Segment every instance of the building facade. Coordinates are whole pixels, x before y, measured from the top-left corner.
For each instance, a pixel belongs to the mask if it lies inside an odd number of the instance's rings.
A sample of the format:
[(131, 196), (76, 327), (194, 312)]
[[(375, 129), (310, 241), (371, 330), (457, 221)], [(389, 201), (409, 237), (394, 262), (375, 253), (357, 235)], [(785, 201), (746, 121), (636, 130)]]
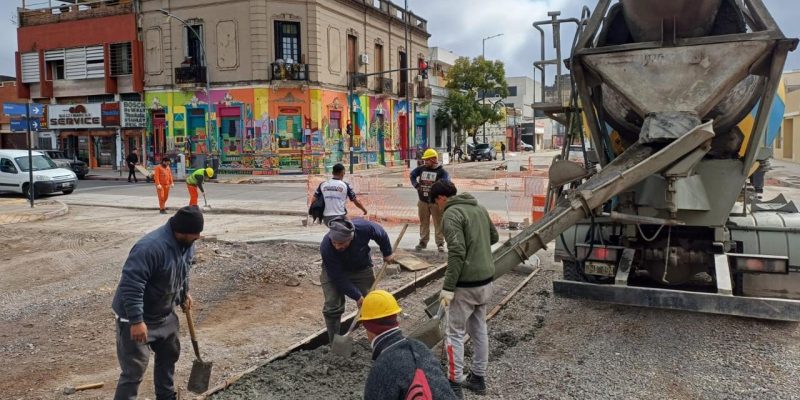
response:
[[(415, 149), (428, 143), (428, 93), (416, 77), (417, 73), (394, 72), (365, 77), (361, 74), (415, 67), (428, 55), (426, 21), (386, 0), (307, 0), (303, 1), (237, 0), (222, 2), (210, 0), (174, 0), (169, 2), (145, 0), (141, 2), (141, 28), (144, 51), (145, 101), (148, 121), (146, 150), (153, 160), (166, 155), (183, 154), (190, 169), (218, 162), (222, 172), (251, 174), (320, 173), (339, 161), (349, 165), (352, 156), (355, 168), (398, 164), (415, 155)], [(354, 81), (353, 94), (348, 98), (348, 80)]]
[(121, 125), (120, 108), (126, 106), (139, 111), (142, 117), (143, 71), (141, 42), (138, 35), (137, 17), (138, 3), (133, 0), (89, 1), (52, 7), (47, 3), (36, 3), (44, 8), (29, 7), (23, 0), (23, 6), (18, 9), (19, 26), (16, 58), (17, 76), (16, 81), (17, 93), (20, 98), (47, 105), (40, 137), (43, 143), (57, 142), (67, 154), (86, 161), (91, 168), (121, 166), (125, 151), (140, 147), (144, 141), (144, 119), (138, 117), (132, 125)]
[[(23, 149), (27, 148), (26, 133), (12, 132), (11, 127), (11, 117), (5, 114), (0, 111), (0, 149)], [(13, 103), (26, 102), (18, 97), (16, 83), (16, 78), (7, 76), (0, 76), (0, 103), (4, 103), (9, 102)]]
[(773, 157), (781, 160), (800, 163), (800, 71), (791, 71), (784, 73), (783, 78), (786, 91), (785, 98), (785, 109), (783, 117), (783, 121), (781, 129), (773, 144)]
[(460, 145), (463, 149), (463, 144), (457, 142), (456, 138), (450, 127), (443, 127), (437, 126), (435, 116), (437, 112), (448, 96), (447, 81), (447, 74), (449, 70), (455, 63), (459, 56), (449, 50), (438, 47), (432, 47), (429, 53), (429, 86), (431, 90), (432, 97), (430, 107), (429, 132), (431, 132), (428, 144), (428, 147), (436, 148), (439, 152), (450, 152), (454, 146)]

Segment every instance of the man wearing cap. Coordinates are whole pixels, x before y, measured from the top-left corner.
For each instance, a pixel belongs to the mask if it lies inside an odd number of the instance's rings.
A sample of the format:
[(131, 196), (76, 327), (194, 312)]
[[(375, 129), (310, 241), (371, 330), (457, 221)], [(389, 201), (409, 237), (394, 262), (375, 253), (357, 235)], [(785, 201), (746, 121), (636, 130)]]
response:
[(334, 335), (340, 333), (341, 316), (345, 309), (345, 295), (358, 303), (359, 308), (374, 281), (373, 267), (369, 242), (373, 241), (378, 244), (385, 263), (393, 262), (392, 248), (388, 235), (380, 225), (366, 220), (360, 219), (350, 221), (344, 218), (337, 218), (328, 223), (329, 231), (322, 240), (320, 247), (320, 251), (322, 258), (322, 269), (320, 277), (324, 298), (323, 314), (330, 342), (332, 342)]
[(443, 252), (445, 240), (442, 225), (442, 212), (430, 198), (429, 194), (431, 186), (436, 182), (442, 180), (449, 181), (449, 176), (446, 170), (440, 165), (438, 165), (438, 155), (435, 150), (429, 148), (424, 153), (422, 157), (424, 164), (414, 169), (410, 174), (411, 185), (418, 191), (418, 213), (420, 221), (420, 239), (419, 243), (416, 247), (417, 252), (426, 248), (430, 237), (430, 219), (433, 217), (435, 233), (435, 241), (439, 252)]
[(213, 168), (207, 167), (209, 168), (202, 168), (196, 170), (186, 178), (187, 187), (189, 192), (190, 197), (190, 201), (189, 205), (194, 206), (198, 205), (198, 190), (203, 193), (204, 193), (203, 183), (206, 178), (211, 178), (214, 174)]
[[(441, 369), (441, 365), (425, 344), (412, 338), (406, 338), (399, 327), (398, 314), (402, 311), (396, 300), (390, 293), (383, 290), (376, 290), (369, 293), (363, 300), (361, 316), (359, 320), (363, 325), (373, 350), (372, 354), (373, 366), (368, 376), (364, 390), (364, 400), (401, 400), (409, 398), (430, 398), (438, 400), (458, 399)], [(426, 385), (429, 392), (429, 397), (412, 396), (421, 392)], [(423, 380), (415, 374), (418, 368), (424, 375), (424, 384), (416, 386)], [(461, 394), (461, 387), (456, 385), (456, 390)]]
[(169, 219), (168, 223), (144, 236), (133, 246), (123, 267), (120, 280), (112, 304), (112, 308), (116, 317), (116, 341), (117, 355), (121, 370), (114, 399), (136, 399), (139, 387), (145, 373), (151, 351), (155, 354), (154, 377), (156, 399), (175, 399), (174, 371), (180, 352), (179, 333), (179, 323), (173, 307), (179, 305), (185, 310), (192, 308), (192, 299), (189, 293), (188, 274), (194, 252), (194, 243), (200, 236), (204, 223), (202, 212), (197, 206), (188, 206), (180, 209)]

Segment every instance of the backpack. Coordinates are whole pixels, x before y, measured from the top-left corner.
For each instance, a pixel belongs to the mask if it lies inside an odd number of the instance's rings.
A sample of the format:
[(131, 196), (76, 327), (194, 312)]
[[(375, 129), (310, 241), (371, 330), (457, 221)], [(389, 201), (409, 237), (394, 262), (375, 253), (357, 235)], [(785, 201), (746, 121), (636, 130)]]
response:
[(427, 379), (423, 370), (418, 365), (416, 353), (413, 348), (409, 347), (413, 357), (416, 368), (414, 373), (414, 377), (406, 392), (404, 400), (433, 400), (433, 396)]
[(318, 219), (321, 224), (323, 221), (325, 207), (325, 203), (324, 196), (318, 196), (315, 201), (313, 201), (309, 208), (308, 213), (312, 218), (312, 223), (316, 223)]

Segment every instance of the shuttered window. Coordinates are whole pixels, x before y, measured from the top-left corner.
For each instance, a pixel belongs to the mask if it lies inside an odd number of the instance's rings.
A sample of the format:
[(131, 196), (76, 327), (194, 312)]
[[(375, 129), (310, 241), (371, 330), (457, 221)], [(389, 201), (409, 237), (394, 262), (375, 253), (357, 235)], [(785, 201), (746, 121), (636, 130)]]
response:
[(65, 50), (65, 68), (64, 79), (70, 80), (104, 78), (104, 53), (102, 45), (83, 48), (73, 48)]
[(39, 72), (40, 74), (39, 65), (39, 57), (37, 52), (30, 52), (28, 53), (23, 53), (20, 55), (21, 73), (21, 81), (24, 83), (34, 83), (39, 82)]

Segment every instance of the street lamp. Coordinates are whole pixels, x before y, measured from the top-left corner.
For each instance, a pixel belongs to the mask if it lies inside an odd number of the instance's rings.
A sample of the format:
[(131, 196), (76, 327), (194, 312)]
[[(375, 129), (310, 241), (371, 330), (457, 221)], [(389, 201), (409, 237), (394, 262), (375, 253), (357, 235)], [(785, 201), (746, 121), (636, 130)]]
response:
[(210, 92), (210, 88), (209, 69), (207, 61), (204, 41), (199, 32), (186, 21), (164, 9), (159, 9), (158, 11), (168, 18), (167, 19), (171, 18), (176, 20), (183, 24), (187, 28), (196, 36), (200, 44), (200, 49), (202, 64), (205, 69), (204, 77), (205, 79), (205, 89), (208, 108), (206, 118), (206, 137), (210, 138), (211, 133), (210, 124), (211, 103)]
[[(482, 57), (485, 61), (485, 42), (493, 38), (499, 37), (504, 35), (504, 33), (501, 33), (486, 37), (482, 39)], [(483, 124), (483, 140), (485, 144), (486, 142), (486, 136), (485, 121)], [(483, 91), (482, 96), (482, 105), (485, 106), (485, 91)]]

